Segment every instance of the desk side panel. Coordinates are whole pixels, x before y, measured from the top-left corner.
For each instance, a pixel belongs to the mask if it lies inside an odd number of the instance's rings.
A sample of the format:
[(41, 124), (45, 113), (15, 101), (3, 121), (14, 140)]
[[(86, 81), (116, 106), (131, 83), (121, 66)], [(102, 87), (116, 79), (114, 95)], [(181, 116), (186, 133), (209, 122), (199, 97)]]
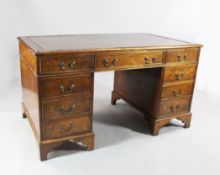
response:
[(40, 138), (40, 119), (39, 106), (38, 87), (38, 80), (36, 76), (33, 72), (30, 65), (28, 63), (23, 57), (20, 57), (21, 74), (22, 92), (23, 102), (23, 106), (25, 109), (25, 113), (28, 113), (25, 115), (27, 115), (35, 134), (38, 139)]
[(160, 99), (161, 84), (162, 80), (161, 78), (162, 72), (162, 68), (152, 68), (150, 69), (140, 69), (134, 70), (120, 71), (116, 71), (115, 73), (114, 88), (114, 92), (118, 94), (124, 100), (144, 113), (154, 117), (157, 115)]
[(22, 56), (24, 60), (25, 59), (29, 66), (32, 71), (36, 74), (37, 74), (37, 67), (38, 69), (37, 62), (37, 58), (31, 49), (28, 48), (23, 42), (19, 42), (19, 51), (21, 58)]

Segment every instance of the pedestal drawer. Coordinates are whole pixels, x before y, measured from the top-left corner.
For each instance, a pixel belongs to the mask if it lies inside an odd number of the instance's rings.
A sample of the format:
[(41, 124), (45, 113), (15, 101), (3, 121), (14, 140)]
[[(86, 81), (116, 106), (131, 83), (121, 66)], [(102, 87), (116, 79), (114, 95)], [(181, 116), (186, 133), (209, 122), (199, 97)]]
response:
[(75, 55), (71, 56), (65, 55), (67, 56), (59, 57), (53, 57), (41, 58), (40, 61), (40, 74), (50, 74), (59, 73), (76, 72), (76, 70), (78, 74), (78, 72), (87, 71), (92, 71), (94, 68), (94, 56), (92, 55)]
[(163, 99), (174, 98), (186, 96), (192, 95), (193, 91), (194, 82), (191, 82), (187, 83), (182, 83), (175, 85), (171, 85), (163, 86), (162, 89), (162, 96), (161, 98)]
[(44, 78), (40, 80), (41, 84), (42, 98), (45, 99), (52, 98), (56, 97), (69, 95), (76, 94), (92, 94), (93, 84), (93, 74), (80, 74), (78, 75), (68, 75), (56, 77)]
[(160, 114), (161, 116), (166, 115), (175, 115), (181, 113), (188, 112), (190, 108), (191, 98), (192, 97), (186, 97), (184, 98), (180, 98), (172, 100), (166, 100), (162, 101), (160, 108)]
[(164, 77), (164, 81), (165, 83), (170, 82), (180, 81), (189, 80), (193, 80), (195, 78), (196, 70), (197, 65), (193, 64), (191, 65), (186, 65), (171, 67), (173, 66), (167, 67), (165, 67)]
[(138, 53), (140, 52), (131, 53), (133, 52), (127, 53), (115, 53), (103, 54), (99, 54), (95, 56), (96, 64), (96, 70), (105, 70), (119, 68), (125, 68), (140, 67), (151, 66), (164, 63), (163, 62), (163, 54), (164, 56), (163, 50), (149, 50), (151, 51), (142, 52)]
[(82, 96), (69, 96), (56, 100), (47, 101), (42, 103), (43, 119), (46, 120), (51, 118), (56, 117), (73, 116), (82, 113), (87, 113), (92, 111), (92, 100), (91, 96), (86, 97)]
[(44, 122), (44, 138), (47, 139), (57, 138), (76, 134), (90, 131), (91, 127), (91, 122), (89, 116), (85, 116), (72, 117), (68, 118), (63, 117), (58, 119), (52, 119)]
[(167, 50), (166, 59), (166, 63), (175, 63), (180, 62), (178, 63), (191, 62), (196, 62), (198, 61), (200, 48), (187, 48), (183, 49), (169, 49)]

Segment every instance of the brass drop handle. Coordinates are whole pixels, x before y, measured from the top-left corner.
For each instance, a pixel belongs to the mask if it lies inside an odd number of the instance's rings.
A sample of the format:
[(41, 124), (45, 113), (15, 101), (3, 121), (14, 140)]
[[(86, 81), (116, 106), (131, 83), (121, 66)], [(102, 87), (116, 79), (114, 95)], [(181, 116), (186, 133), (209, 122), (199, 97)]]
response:
[[(65, 67), (65, 63), (62, 61), (61, 61), (58, 66), (59, 66), (62, 71), (64, 71), (68, 69)], [(75, 65), (76, 65), (76, 61), (74, 59), (72, 62), (68, 64), (69, 69), (72, 69), (70, 70), (74, 69)]]
[(152, 63), (156, 63), (157, 61), (157, 59), (155, 55), (152, 59)]
[(172, 91), (173, 96), (176, 97), (181, 96), (181, 92), (182, 93), (179, 89), (179, 91)]
[(109, 67), (110, 65), (109, 66), (109, 61), (106, 57), (103, 61), (104, 67)]
[(64, 115), (68, 114), (72, 114), (73, 113), (76, 106), (77, 105), (73, 104), (67, 109), (66, 110), (64, 106), (61, 106), (60, 109), (60, 113)]
[(176, 79), (177, 80), (182, 80), (183, 76), (184, 78), (184, 73), (177, 73), (176, 75), (175, 73)]
[(70, 132), (73, 127), (74, 129), (74, 127), (73, 123), (70, 124), (66, 126), (64, 125), (60, 125), (59, 128), (61, 133), (65, 133)]
[(173, 112), (177, 112), (179, 110), (180, 106), (178, 105), (174, 106), (170, 106), (170, 111)]
[(179, 54), (177, 55), (178, 61), (185, 61), (186, 57), (187, 57), (186, 54), (181, 54), (183, 55)]
[(145, 60), (145, 64), (150, 64), (150, 60), (147, 56), (143, 59)]
[(66, 69), (65, 64), (62, 60), (59, 65), (58, 65), (62, 71), (65, 71)]
[(75, 65), (76, 65), (76, 61), (74, 60), (73, 59), (72, 63), (69, 64), (69, 67), (71, 70), (74, 69)]
[(114, 60), (112, 62), (112, 66), (115, 66), (118, 61), (117, 57), (116, 59), (115, 57)]
[(105, 58), (103, 61), (104, 67), (112, 67), (116, 65), (118, 61), (118, 59), (116, 58), (113, 59), (110, 65), (109, 60), (110, 59)]
[(64, 85), (61, 85), (59, 88), (61, 94), (67, 94), (72, 93), (75, 87), (75, 84), (74, 83), (72, 84), (66, 89), (65, 89)]

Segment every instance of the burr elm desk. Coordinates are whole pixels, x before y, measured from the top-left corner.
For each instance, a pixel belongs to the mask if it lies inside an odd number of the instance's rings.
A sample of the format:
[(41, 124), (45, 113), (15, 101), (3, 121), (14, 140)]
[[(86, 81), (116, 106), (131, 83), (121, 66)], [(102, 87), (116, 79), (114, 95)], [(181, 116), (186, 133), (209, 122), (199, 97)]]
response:
[(77, 142), (81, 142), (86, 145), (88, 150), (93, 150), (94, 144), (94, 134), (92, 129), (93, 105), (94, 72), (115, 70), (114, 83), (111, 103), (115, 106), (117, 99), (123, 99), (131, 105), (141, 111), (149, 122), (153, 135), (157, 135), (161, 127), (167, 124), (171, 119), (176, 118), (184, 122), (184, 128), (190, 127), (191, 115), (190, 110), (194, 87), (201, 45), (150, 34), (98, 34), (96, 35), (79, 35), (18, 37), (19, 41), (21, 74), (23, 101), (22, 105), (23, 109), (23, 117), (27, 117), (39, 143), (41, 160), (46, 160), (49, 152), (68, 140)]

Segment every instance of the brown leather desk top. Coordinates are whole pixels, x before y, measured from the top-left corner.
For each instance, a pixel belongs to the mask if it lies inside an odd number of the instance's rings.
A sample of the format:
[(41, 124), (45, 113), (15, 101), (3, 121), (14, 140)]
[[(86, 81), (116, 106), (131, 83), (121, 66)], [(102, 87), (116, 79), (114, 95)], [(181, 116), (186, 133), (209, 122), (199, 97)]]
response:
[(37, 55), (41, 55), (65, 53), (93, 53), (106, 51), (129, 50), (154, 49), (153, 48), (159, 49), (160, 48), (173, 48), (196, 47), (200, 47), (203, 45), (174, 39), (169, 38), (152, 34), (86, 34), (84, 35), (69, 35), (33, 36), (19, 37), (18, 39), (23, 42)]

